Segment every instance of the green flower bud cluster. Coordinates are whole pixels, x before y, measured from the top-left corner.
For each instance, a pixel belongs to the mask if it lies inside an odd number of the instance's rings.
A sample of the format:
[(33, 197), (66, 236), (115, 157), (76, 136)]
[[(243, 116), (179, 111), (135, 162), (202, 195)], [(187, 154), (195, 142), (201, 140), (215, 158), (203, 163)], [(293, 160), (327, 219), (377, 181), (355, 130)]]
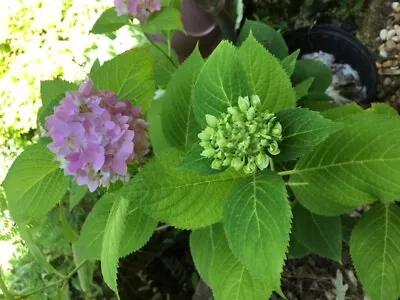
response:
[(228, 107), (227, 113), (222, 113), (219, 118), (211, 115), (206, 115), (206, 120), (208, 125), (198, 136), (201, 140), (200, 145), (204, 150), (201, 154), (202, 156), (213, 159), (211, 167), (217, 170), (231, 166), (237, 170), (243, 169), (246, 173), (254, 173), (257, 169), (264, 170), (271, 164), (271, 156), (281, 153), (277, 144), (282, 140), (282, 126), (276, 119), (275, 115), (267, 111), (260, 112), (261, 104), (259, 97), (255, 95), (250, 97), (239, 97), (238, 106)]

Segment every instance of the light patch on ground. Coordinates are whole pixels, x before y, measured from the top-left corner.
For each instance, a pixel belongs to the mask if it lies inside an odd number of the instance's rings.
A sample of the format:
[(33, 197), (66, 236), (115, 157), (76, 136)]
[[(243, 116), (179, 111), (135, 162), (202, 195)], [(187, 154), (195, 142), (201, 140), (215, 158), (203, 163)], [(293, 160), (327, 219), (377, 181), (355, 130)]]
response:
[(6, 271), (10, 269), (11, 267), (9, 263), (9, 262), (13, 256), (17, 249), (17, 247), (10, 242), (8, 241), (0, 241), (0, 266), (3, 271)]

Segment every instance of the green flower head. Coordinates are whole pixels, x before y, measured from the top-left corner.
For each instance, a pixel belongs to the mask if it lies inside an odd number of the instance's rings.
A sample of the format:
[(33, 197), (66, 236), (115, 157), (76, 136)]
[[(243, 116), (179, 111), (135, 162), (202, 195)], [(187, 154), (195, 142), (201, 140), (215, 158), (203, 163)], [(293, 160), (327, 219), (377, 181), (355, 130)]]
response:
[(212, 169), (218, 170), (222, 168), (231, 166), (237, 170), (243, 169), (247, 173), (254, 173), (257, 169), (264, 170), (271, 164), (271, 157), (280, 153), (279, 147), (279, 143), (282, 139), (282, 125), (276, 120), (276, 116), (268, 111), (260, 111), (261, 103), (258, 96), (254, 95), (250, 97), (239, 97), (238, 105), (229, 107), (226, 113), (222, 113), (220, 117), (210, 115), (206, 115), (206, 120), (208, 125), (198, 136), (201, 140), (200, 145), (204, 150), (201, 155), (213, 160), (211, 165)]

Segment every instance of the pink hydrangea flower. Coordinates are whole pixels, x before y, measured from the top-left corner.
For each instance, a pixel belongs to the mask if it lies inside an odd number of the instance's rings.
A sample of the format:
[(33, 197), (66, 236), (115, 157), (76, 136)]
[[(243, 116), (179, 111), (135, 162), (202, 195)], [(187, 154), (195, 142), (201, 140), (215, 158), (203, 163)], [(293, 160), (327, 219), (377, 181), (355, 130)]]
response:
[(146, 154), (148, 154), (150, 145), (147, 133), (148, 123), (141, 116), (141, 107), (132, 105), (127, 101), (120, 101), (114, 93), (109, 91), (94, 91), (92, 80), (88, 80), (80, 86), (79, 91), (67, 92), (65, 97), (61, 101), (59, 106), (55, 107), (54, 114), (46, 118), (47, 129), (52, 140), (48, 147), (56, 156), (56, 160), (60, 161), (65, 174), (74, 176), (79, 185), (87, 185), (90, 191), (94, 191), (100, 186), (107, 186), (111, 183), (121, 180), (125, 182), (129, 180), (128, 163), (143, 163)]
[(131, 15), (140, 19), (141, 22), (145, 22), (150, 14), (155, 11), (161, 10), (161, 0), (114, 0), (114, 3), (117, 10), (117, 15)]

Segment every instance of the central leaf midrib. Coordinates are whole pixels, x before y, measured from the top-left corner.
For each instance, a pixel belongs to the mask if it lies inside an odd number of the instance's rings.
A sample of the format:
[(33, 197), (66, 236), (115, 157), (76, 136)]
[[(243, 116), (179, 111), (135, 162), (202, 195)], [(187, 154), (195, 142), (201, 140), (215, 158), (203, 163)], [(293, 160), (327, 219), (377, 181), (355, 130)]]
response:
[(163, 186), (151, 189), (147, 188), (143, 189), (135, 189), (135, 191), (153, 191), (157, 190), (174, 189), (189, 187), (193, 187), (206, 184), (213, 184), (218, 182), (222, 182), (235, 180), (241, 178), (243, 178), (243, 176), (239, 175), (238, 176), (226, 178), (219, 179), (208, 181), (204, 181), (186, 184), (173, 186), (167, 186), (163, 187)]
[(377, 159), (372, 159), (356, 161), (349, 161), (345, 162), (337, 163), (321, 166), (313, 167), (314, 168), (297, 169), (293, 169), (290, 174), (297, 174), (312, 171), (321, 170), (336, 167), (348, 165), (370, 163), (382, 161), (400, 161), (400, 158), (396, 158), (384, 159), (381, 158)]

